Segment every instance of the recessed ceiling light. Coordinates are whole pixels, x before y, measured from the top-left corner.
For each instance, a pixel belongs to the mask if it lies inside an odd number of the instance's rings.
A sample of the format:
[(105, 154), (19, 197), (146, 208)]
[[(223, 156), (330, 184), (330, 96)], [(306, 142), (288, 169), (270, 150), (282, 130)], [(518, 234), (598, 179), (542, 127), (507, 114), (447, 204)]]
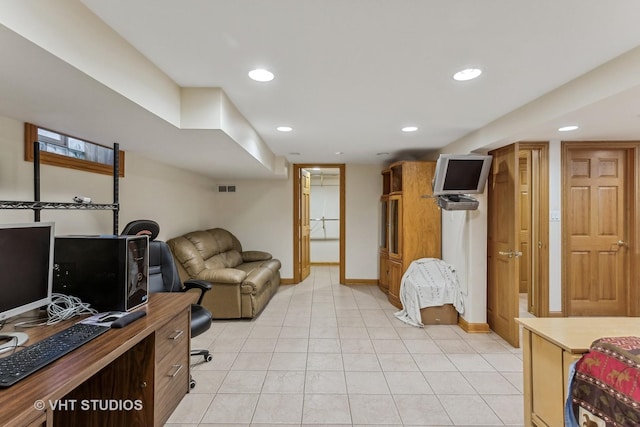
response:
[(566, 132), (576, 130), (579, 128), (577, 125), (567, 125), (569, 126), (565, 126), (558, 128), (558, 131), (562, 132)]
[(339, 151), (334, 153), (337, 155), (342, 155), (345, 153), (343, 152)]
[(274, 74), (271, 72), (265, 69), (253, 69), (255, 70), (251, 70), (248, 74), (250, 78), (256, 81), (263, 82), (268, 82), (274, 79)]
[(276, 129), (281, 132), (290, 132), (294, 129), (292, 127), (288, 126), (278, 126)]
[(454, 80), (459, 81), (465, 81), (474, 79), (478, 77), (482, 74), (482, 70), (481, 69), (473, 68), (469, 68), (456, 72), (453, 76)]
[(407, 126), (400, 129), (404, 132), (414, 132), (418, 130), (418, 127), (414, 126)]

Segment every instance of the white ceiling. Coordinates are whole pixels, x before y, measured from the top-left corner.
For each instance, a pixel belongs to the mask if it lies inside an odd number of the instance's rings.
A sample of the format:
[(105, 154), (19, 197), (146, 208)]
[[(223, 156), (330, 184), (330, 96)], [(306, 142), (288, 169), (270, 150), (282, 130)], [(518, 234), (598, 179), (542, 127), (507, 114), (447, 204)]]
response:
[[(622, 67), (608, 69), (612, 81), (625, 77), (625, 86), (594, 90), (585, 83), (574, 92), (588, 94), (588, 99), (557, 103), (553, 91), (621, 55), (640, 55), (630, 51), (640, 45), (640, 2), (629, 0), (547, 0), (525, 1), (501, 0), (191, 0), (81, 0), (83, 4), (181, 87), (220, 87), (275, 155), (284, 157), (291, 163), (381, 163), (400, 158), (420, 158), (499, 121), (507, 123), (515, 110), (534, 101), (554, 112), (511, 121), (508, 134), (493, 134), (475, 148), (509, 142), (509, 137), (524, 140), (575, 139), (640, 139), (640, 74), (629, 78)], [(215, 177), (266, 177), (274, 175), (223, 132), (179, 129), (6, 28), (0, 26), (0, 95), (0, 114), (105, 143), (118, 140), (125, 150), (136, 151), (153, 158)], [(468, 66), (483, 68), (482, 77), (470, 82), (454, 82), (452, 73)], [(247, 77), (248, 70), (259, 67), (269, 68), (276, 76), (271, 83), (256, 83)], [(562, 135), (555, 130), (560, 124), (580, 124), (580, 131)], [(419, 131), (407, 135), (399, 129), (407, 125), (419, 126)], [(64, 7), (81, 6), (78, 0), (56, 0)], [(281, 124), (294, 127), (293, 132), (281, 133), (274, 129)]]

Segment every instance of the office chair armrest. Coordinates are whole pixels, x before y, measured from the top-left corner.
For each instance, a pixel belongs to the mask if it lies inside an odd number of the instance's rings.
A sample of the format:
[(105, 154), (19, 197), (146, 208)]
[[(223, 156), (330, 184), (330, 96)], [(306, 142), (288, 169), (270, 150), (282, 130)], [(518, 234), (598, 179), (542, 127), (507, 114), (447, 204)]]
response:
[(201, 280), (190, 279), (184, 282), (183, 284), (185, 291), (192, 289), (196, 289), (200, 291), (200, 296), (196, 304), (201, 305), (204, 295), (208, 291), (212, 289), (211, 283)]

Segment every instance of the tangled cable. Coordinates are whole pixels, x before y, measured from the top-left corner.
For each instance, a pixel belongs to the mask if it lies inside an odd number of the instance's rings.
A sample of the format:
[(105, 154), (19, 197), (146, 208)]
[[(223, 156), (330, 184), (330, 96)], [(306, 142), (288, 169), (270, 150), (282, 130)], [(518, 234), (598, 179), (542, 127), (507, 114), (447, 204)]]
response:
[(52, 301), (47, 308), (47, 312), (49, 317), (47, 323), (49, 325), (55, 324), (63, 320), (65, 320), (81, 314), (98, 314), (97, 310), (90, 308), (90, 304), (84, 302), (79, 298), (72, 296), (56, 293), (52, 293)]
[(45, 323), (39, 319), (35, 321), (26, 321), (17, 323), (13, 326), (22, 328), (48, 325), (52, 325), (73, 317), (84, 314), (98, 314), (97, 310), (90, 308), (90, 304), (82, 302), (82, 300), (73, 296), (56, 293), (52, 293), (52, 301), (47, 307), (48, 318)]

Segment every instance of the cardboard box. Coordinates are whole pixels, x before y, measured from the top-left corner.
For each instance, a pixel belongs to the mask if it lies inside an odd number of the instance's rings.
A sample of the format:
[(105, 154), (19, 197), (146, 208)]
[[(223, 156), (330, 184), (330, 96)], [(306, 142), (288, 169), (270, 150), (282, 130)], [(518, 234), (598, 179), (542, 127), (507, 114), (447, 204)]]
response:
[(452, 304), (448, 304), (441, 306), (428, 307), (420, 309), (421, 315), (421, 320), (424, 325), (456, 325), (458, 321), (458, 312)]

